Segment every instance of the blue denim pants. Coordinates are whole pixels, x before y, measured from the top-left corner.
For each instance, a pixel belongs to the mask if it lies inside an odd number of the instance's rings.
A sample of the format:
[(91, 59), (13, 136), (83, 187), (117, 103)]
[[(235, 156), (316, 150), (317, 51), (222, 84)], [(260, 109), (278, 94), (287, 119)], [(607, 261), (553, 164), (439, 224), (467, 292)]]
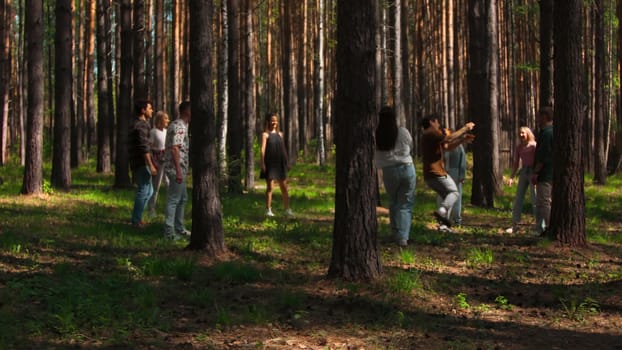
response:
[(131, 221), (132, 221), (132, 224), (137, 224), (141, 222), (144, 210), (146, 205), (148, 201), (151, 197), (153, 193), (152, 180), (151, 182), (152, 175), (148, 166), (143, 166), (134, 170), (133, 178), (137, 185), (137, 187)]
[(396, 240), (408, 240), (411, 226), (412, 216), (412, 211), (414, 204), (414, 194), (416, 183), (416, 175), (413, 163), (403, 164), (382, 168), (384, 186), (389, 198), (389, 203), (390, 223), (392, 232)]
[(165, 212), (165, 226), (164, 230), (166, 234), (177, 233), (181, 232), (185, 230), (184, 217), (184, 211), (187, 200), (186, 177), (184, 176), (181, 183), (176, 183), (176, 176), (174, 175), (167, 174), (169, 181), (169, 185), (167, 193), (167, 198)]
[(456, 184), (452, 178), (448, 175), (440, 177), (436, 177), (425, 179), (426, 184), (436, 192), (440, 196), (441, 200), (439, 207), (445, 208), (448, 214), (446, 218), (451, 218), (451, 213), (457, 200), (460, 198), (460, 193)]
[(536, 216), (536, 191), (535, 186), (531, 183), (532, 167), (522, 167), (519, 173), (519, 176), (515, 199), (514, 201), (513, 208), (512, 221), (513, 225), (520, 223), (523, 206), (524, 199), (526, 192), (529, 187), (530, 191), (530, 196), (532, 207), (532, 212), (535, 218)]

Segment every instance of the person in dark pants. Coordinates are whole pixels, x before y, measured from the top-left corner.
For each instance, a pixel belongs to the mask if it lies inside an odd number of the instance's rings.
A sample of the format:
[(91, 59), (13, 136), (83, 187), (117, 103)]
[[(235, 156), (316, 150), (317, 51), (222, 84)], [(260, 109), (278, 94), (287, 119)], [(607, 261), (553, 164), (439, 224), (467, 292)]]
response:
[(137, 101), (135, 104), (135, 118), (133, 122), (128, 136), (129, 146), (130, 166), (133, 173), (134, 182), (137, 184), (137, 188), (131, 220), (131, 224), (136, 227), (142, 228), (145, 224), (142, 220), (143, 213), (146, 205), (153, 193), (152, 180), (152, 174), (156, 174), (157, 170), (152, 159), (150, 140), (150, 128), (149, 121), (152, 117), (153, 113), (152, 105), (150, 101)]
[(537, 140), (535, 156), (535, 163), (532, 175), (532, 182), (536, 187), (536, 223), (535, 234), (539, 235), (543, 235), (545, 231), (550, 225), (550, 217), (552, 196), (553, 164), (553, 109), (549, 107), (543, 107), (538, 114), (538, 122), (540, 130)]

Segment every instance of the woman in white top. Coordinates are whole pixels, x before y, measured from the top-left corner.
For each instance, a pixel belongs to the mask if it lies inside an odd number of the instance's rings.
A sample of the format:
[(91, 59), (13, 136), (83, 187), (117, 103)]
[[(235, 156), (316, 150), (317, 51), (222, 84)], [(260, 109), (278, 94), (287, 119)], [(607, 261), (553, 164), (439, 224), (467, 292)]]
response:
[(155, 206), (157, 199), (160, 186), (164, 179), (165, 186), (168, 186), (168, 178), (164, 174), (164, 167), (162, 163), (162, 157), (164, 156), (166, 135), (169, 119), (167, 113), (160, 111), (158, 111), (154, 119), (154, 123), (155, 127), (150, 130), (150, 138), (152, 155), (152, 159), (158, 170), (156, 174), (152, 178), (152, 182), (154, 190), (152, 195), (148, 203), (148, 215), (152, 217), (155, 216)]
[(382, 168), (384, 186), (388, 195), (391, 230), (399, 246), (406, 246), (409, 238), (412, 218), (412, 211), (414, 204), (414, 193), (416, 181), (416, 176), (411, 154), (412, 138), (407, 129), (398, 126), (395, 112), (391, 107), (385, 106), (379, 111), (379, 122), (376, 131), (376, 147), (375, 160), (377, 168)]

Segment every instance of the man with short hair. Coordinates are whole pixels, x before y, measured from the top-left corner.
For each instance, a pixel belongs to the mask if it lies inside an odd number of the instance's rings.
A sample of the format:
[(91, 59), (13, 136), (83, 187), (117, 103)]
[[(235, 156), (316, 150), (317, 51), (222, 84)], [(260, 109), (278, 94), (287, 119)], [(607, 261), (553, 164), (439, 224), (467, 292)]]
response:
[(135, 113), (136, 117), (131, 126), (128, 137), (130, 166), (133, 174), (133, 178), (137, 185), (137, 188), (132, 215), (131, 222), (134, 227), (142, 228), (145, 224), (142, 220), (143, 213), (146, 205), (153, 192), (151, 180), (152, 174), (156, 174), (157, 170), (151, 158), (150, 139), (149, 135), (150, 129), (149, 121), (152, 117), (153, 111), (151, 102), (146, 100), (142, 100), (135, 103)]
[(453, 225), (450, 219), (452, 209), (460, 195), (456, 184), (446, 171), (443, 156), (443, 152), (454, 148), (461, 144), (464, 140), (463, 136), (474, 128), (475, 124), (471, 122), (467, 123), (463, 128), (449, 135), (443, 135), (438, 118), (434, 115), (423, 118), (420, 124), (423, 130), (421, 142), (423, 158), (423, 172), (425, 183), (439, 195), (440, 199), (439, 208), (432, 213), (441, 225), (440, 229), (444, 225), (448, 228)]
[(535, 162), (532, 174), (532, 183), (537, 186), (536, 197), (536, 223), (535, 234), (543, 235), (550, 225), (550, 217), (552, 196), (553, 164), (553, 109), (550, 107), (544, 107), (539, 110), (537, 120), (539, 125), (540, 131), (537, 138), (537, 143), (535, 155)]
[(166, 141), (165, 145), (166, 149), (164, 162), (166, 175), (169, 179), (169, 183), (165, 213), (165, 227), (164, 232), (167, 238), (175, 240), (179, 239), (184, 236), (190, 236), (190, 231), (186, 230), (184, 222), (184, 210), (187, 200), (186, 179), (189, 167), (189, 132), (188, 128), (191, 117), (191, 106), (189, 101), (184, 101), (179, 106), (179, 117), (169, 124), (166, 136)]

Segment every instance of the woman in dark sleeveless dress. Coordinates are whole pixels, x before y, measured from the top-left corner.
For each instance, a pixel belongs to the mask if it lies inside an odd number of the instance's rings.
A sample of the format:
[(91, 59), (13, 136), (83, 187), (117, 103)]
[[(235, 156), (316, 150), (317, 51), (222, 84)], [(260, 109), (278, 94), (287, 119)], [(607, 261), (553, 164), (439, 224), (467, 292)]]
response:
[(283, 139), (283, 134), (279, 130), (278, 116), (274, 113), (268, 113), (266, 116), (266, 122), (264, 130), (262, 134), (261, 153), (261, 178), (266, 179), (266, 215), (270, 217), (275, 216), (271, 209), (273, 181), (277, 181), (281, 190), (283, 198), (283, 203), (286, 215), (293, 216), (293, 213), (289, 207), (289, 199), (287, 185), (287, 172), (289, 168), (287, 153)]

